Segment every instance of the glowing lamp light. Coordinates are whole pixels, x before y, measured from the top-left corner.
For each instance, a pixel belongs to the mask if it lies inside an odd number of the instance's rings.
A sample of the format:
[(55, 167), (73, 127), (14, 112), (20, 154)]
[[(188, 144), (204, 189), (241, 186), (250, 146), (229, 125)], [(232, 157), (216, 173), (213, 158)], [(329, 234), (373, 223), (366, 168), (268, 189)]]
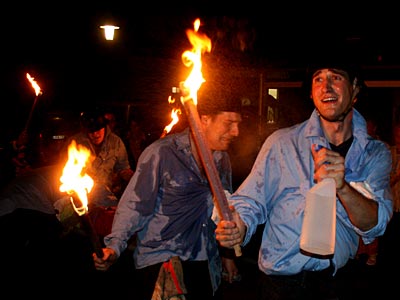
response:
[(102, 29), (104, 29), (105, 33), (105, 36), (106, 40), (113, 40), (114, 38), (114, 31), (120, 28), (118, 26), (110, 25), (104, 25), (99, 27)]

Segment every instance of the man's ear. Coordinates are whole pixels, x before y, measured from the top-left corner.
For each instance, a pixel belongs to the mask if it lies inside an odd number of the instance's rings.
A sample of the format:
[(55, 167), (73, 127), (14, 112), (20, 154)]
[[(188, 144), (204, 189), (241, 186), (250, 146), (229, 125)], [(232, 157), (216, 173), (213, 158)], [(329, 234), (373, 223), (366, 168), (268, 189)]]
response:
[(208, 115), (201, 115), (200, 118), (201, 123), (205, 124), (206, 125), (208, 121), (209, 117)]
[(358, 87), (358, 80), (356, 76), (353, 81), (353, 90), (357, 89), (355, 88)]
[(352, 88), (352, 101), (354, 105), (357, 100), (357, 95), (359, 94), (360, 90), (360, 85), (359, 87), (357, 78), (354, 78)]

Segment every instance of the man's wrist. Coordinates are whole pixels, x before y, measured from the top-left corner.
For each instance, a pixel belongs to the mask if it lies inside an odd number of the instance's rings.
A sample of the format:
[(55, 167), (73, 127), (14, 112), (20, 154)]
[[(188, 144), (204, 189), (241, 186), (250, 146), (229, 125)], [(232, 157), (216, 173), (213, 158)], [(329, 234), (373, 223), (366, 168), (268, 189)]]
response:
[(350, 188), (349, 184), (345, 181), (343, 181), (343, 184), (341, 188), (336, 188), (336, 191), (337, 195), (343, 194), (347, 193), (349, 188)]

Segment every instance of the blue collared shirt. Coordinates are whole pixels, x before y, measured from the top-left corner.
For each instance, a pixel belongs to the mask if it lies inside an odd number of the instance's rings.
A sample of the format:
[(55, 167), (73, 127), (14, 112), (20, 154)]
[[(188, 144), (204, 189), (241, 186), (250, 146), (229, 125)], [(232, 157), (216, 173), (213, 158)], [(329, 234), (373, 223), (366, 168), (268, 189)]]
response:
[[(300, 253), (299, 243), (304, 213), (306, 193), (313, 185), (314, 164), (311, 152), (311, 144), (317, 144), (329, 148), (329, 142), (325, 137), (316, 111), (314, 110), (309, 120), (289, 128), (281, 129), (276, 131), (266, 139), (249, 175), (229, 200), (240, 214), (247, 227), (244, 245), (248, 243), (259, 224), (265, 224), (259, 254), (258, 262), (260, 270), (267, 274), (282, 275), (296, 274), (304, 270), (321, 270), (329, 267), (329, 260), (309, 257)], [(389, 185), (391, 166), (391, 154), (386, 144), (381, 141), (373, 139), (367, 135), (365, 119), (354, 109), (352, 122), (354, 139), (345, 159), (345, 181), (350, 182), (362, 182), (368, 184), (372, 191), (373, 197), (378, 204), (378, 224), (370, 230), (363, 232), (352, 224), (341, 202), (337, 199), (336, 243), (333, 260), (336, 270), (346, 264), (349, 258), (353, 258), (357, 251), (359, 235), (367, 242), (371, 242), (375, 238), (383, 234), (392, 215), (392, 197)]]
[[(206, 176), (201, 173), (192, 153), (189, 138), (190, 133), (188, 129), (180, 133), (170, 135), (156, 141), (144, 150), (139, 159), (136, 171), (124, 192), (118, 205), (114, 219), (112, 231), (105, 239), (106, 246), (114, 249), (118, 255), (127, 247), (127, 241), (133, 234), (137, 233), (137, 246), (134, 253), (135, 266), (141, 268), (167, 261), (173, 256), (179, 256), (183, 261), (190, 260), (208, 260), (210, 267), (211, 279), (215, 290), (221, 282), (221, 273), (222, 269), (215, 234), (216, 225), (211, 219), (213, 207), (212, 193)], [(227, 152), (214, 151), (213, 156), (216, 167), (220, 175), (222, 185), (227, 191), (232, 191), (231, 165)]]

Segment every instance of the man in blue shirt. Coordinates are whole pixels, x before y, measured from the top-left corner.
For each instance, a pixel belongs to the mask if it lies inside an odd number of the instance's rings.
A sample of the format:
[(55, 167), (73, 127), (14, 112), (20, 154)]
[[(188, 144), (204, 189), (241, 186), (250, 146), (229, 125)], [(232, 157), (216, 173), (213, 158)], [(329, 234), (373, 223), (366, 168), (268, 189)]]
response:
[[(135, 290), (135, 299), (151, 299), (161, 266), (172, 258), (178, 258), (182, 262), (183, 278), (187, 292), (186, 299), (215, 299), (219, 298), (218, 288), (221, 282), (222, 265), (215, 234), (216, 225), (211, 218), (214, 206), (210, 186), (198, 154), (194, 139), (188, 127), (181, 132), (169, 135), (154, 142), (143, 151), (139, 158), (136, 171), (121, 197), (115, 215), (111, 234), (105, 237), (104, 255), (102, 259), (94, 257), (95, 265), (98, 270), (107, 270), (127, 247), (129, 239), (136, 233), (137, 243), (134, 254), (135, 265), (140, 279)], [(235, 97), (229, 97), (229, 91), (216, 91), (212, 90), (212, 94), (203, 92), (204, 96), (199, 96), (198, 109), (202, 131), (209, 146), (224, 189), (232, 193), (232, 179), (230, 159), (227, 151), (229, 146), (239, 134), (239, 124), (241, 120), (241, 102)]]
[[(360, 236), (365, 243), (371, 243), (374, 239), (383, 234), (392, 215), (392, 197), (389, 185), (391, 166), (391, 158), (389, 148), (381, 141), (373, 139), (367, 135), (366, 121), (354, 107), (361, 87), (361, 82), (353, 67), (332, 63), (320, 65), (311, 73), (311, 95), (315, 108), (308, 120), (289, 128), (277, 130), (266, 139), (249, 175), (229, 200), (235, 210), (234, 216), (235, 222), (223, 221), (219, 222), (216, 232), (217, 239), (222, 246), (229, 247), (239, 244), (247, 245), (259, 224), (265, 224), (259, 251), (258, 265), (260, 270), (260, 280), (259, 299), (336, 299), (335, 280), (340, 271), (356, 254)], [(333, 257), (327, 258), (314, 257), (301, 253), (299, 245), (307, 193), (312, 186), (325, 178), (333, 178), (336, 183), (337, 202), (336, 209), (336, 234), (335, 251)], [(324, 147), (316, 152), (316, 145)]]

